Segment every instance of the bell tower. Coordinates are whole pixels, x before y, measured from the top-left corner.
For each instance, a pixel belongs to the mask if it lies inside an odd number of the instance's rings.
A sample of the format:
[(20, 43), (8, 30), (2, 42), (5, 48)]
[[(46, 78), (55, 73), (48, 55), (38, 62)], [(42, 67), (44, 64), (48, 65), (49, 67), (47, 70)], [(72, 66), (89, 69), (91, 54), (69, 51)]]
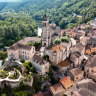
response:
[(42, 29), (42, 46), (48, 47), (49, 45), (48, 34), (49, 36), (48, 32), (49, 34), (49, 20), (46, 14), (43, 16), (42, 26), (43, 24)]

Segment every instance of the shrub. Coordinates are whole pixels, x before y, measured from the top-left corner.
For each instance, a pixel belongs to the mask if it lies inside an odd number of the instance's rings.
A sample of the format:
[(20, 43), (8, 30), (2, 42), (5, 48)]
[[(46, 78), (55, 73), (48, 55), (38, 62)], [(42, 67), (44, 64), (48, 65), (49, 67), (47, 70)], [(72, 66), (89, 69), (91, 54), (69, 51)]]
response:
[(24, 63), (25, 61), (22, 57), (20, 60), (21, 63)]
[(69, 43), (69, 38), (66, 36), (65, 36), (61, 38), (61, 41), (64, 42)]
[(58, 39), (54, 41), (54, 44), (60, 44), (62, 42), (60, 41), (62, 40)]

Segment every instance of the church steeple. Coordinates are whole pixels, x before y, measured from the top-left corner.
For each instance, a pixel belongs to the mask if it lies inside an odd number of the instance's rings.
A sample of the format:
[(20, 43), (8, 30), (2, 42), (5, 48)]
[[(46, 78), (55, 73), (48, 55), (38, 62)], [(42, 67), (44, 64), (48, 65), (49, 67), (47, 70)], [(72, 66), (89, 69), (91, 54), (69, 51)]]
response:
[(48, 21), (48, 16), (45, 14), (44, 13), (43, 20), (44, 21)]
[(48, 36), (49, 38), (49, 21), (47, 16), (46, 13), (43, 17), (42, 26), (43, 24), (42, 29), (42, 46), (47, 46), (47, 48), (50, 44)]
[(43, 22), (42, 20), (43, 24), (43, 27), (47, 27), (49, 24), (48, 16), (45, 14), (43, 17)]

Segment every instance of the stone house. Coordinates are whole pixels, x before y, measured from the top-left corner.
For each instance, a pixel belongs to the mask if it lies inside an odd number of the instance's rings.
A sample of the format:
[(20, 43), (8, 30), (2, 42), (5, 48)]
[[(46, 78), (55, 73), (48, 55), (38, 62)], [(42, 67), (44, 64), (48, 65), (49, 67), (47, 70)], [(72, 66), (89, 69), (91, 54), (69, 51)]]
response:
[(87, 76), (89, 77), (95, 73), (96, 73), (96, 55), (90, 57), (89, 58), (85, 66), (85, 71)]
[(66, 49), (66, 57), (69, 57), (70, 51), (70, 49), (72, 45), (70, 41), (68, 42), (70, 43), (66, 43), (64, 42), (60, 44)]
[(81, 30), (77, 30), (76, 33), (75, 37), (76, 39), (80, 39), (80, 38), (85, 36), (85, 31)]
[(70, 37), (74, 38), (76, 34), (76, 29), (63, 29), (65, 30), (61, 30), (61, 35), (63, 36), (67, 35), (65, 36), (72, 36)]
[(10, 47), (9, 47), (7, 51), (8, 55), (8, 59), (10, 60), (14, 59), (12, 60), (17, 60), (21, 58), (24, 58), (26, 60), (31, 60), (35, 53), (35, 47), (33, 46), (24, 45), (19, 43), (16, 43), (14, 44)]
[(92, 35), (94, 36), (91, 36), (88, 42), (88, 45), (91, 45), (92, 47), (96, 47), (96, 36)]
[(56, 84), (50, 87), (50, 90), (52, 94), (52, 96), (63, 96), (65, 90), (64, 89), (61, 84), (57, 83), (59, 84)]
[(68, 90), (70, 88), (74, 85), (74, 83), (68, 75), (67, 77), (63, 77), (65, 78), (60, 79), (60, 82), (64, 88), (64, 89)]
[(79, 52), (73, 52), (75, 53), (71, 53), (70, 56), (70, 60), (73, 64), (73, 67), (77, 67), (80, 66), (84, 58), (84, 56)]
[(58, 66), (60, 74), (61, 73), (65, 73), (66, 75), (67, 70), (71, 68), (71, 66), (70, 62), (67, 62), (70, 60), (64, 60), (64, 61), (59, 63)]
[(80, 43), (84, 46), (86, 46), (88, 42), (88, 41), (90, 38), (86, 36), (85, 36), (81, 38), (80, 39)]
[(85, 52), (85, 46), (80, 43), (77, 43), (77, 44), (71, 47), (70, 49), (70, 53), (73, 53), (78, 52), (82, 54), (83, 56)]
[(83, 71), (78, 68), (74, 68), (74, 69), (68, 71), (67, 74), (69, 76), (70, 76), (71, 80), (74, 80), (72, 81), (77, 82), (83, 79), (84, 77), (84, 71)]
[(54, 65), (58, 65), (58, 64), (66, 59), (66, 49), (63, 45), (59, 44), (61, 45), (56, 45), (52, 47), (47, 50), (46, 49), (46, 53), (49, 57), (49, 59)]
[(32, 62), (32, 64), (36, 69), (38, 73), (43, 75), (47, 72), (49, 71), (49, 62), (45, 61), (41, 56), (35, 54), (33, 57)]

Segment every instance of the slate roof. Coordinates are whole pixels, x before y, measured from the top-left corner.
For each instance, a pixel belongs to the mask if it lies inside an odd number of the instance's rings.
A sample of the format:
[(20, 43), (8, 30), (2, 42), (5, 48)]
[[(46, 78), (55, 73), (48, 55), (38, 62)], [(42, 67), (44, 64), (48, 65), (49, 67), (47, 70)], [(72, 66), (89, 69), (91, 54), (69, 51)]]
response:
[(16, 50), (20, 49), (31, 50), (32, 46), (25, 45), (18, 43), (13, 44), (11, 47), (10, 46), (8, 50)]
[(70, 70), (71, 73), (74, 77), (80, 75), (78, 74), (83, 74), (84, 72), (78, 68), (73, 68), (75, 69)]
[(90, 91), (84, 88), (80, 88), (82, 89), (79, 89), (78, 93), (82, 96), (94, 96)]
[(41, 64), (45, 64), (45, 60), (40, 56), (35, 54), (33, 57), (34, 62), (37, 62)]

